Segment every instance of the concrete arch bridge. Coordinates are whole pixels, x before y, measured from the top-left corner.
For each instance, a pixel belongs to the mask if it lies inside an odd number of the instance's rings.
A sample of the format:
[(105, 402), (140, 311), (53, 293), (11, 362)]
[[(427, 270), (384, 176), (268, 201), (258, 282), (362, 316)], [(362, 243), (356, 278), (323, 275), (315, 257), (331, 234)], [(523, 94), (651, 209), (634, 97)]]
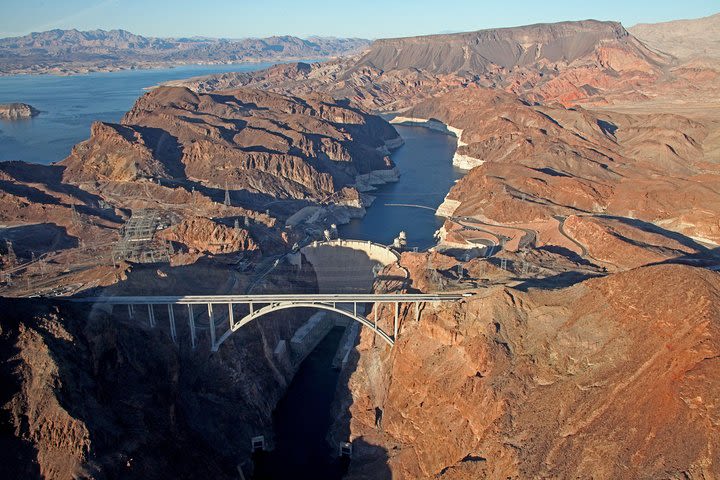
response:
[[(375, 334), (392, 347), (398, 336), (400, 304), (414, 304), (416, 320), (420, 318), (420, 304), (428, 303), (457, 301), (470, 294), (289, 294), (184, 296), (135, 296), (91, 297), (77, 298), (72, 301), (111, 307), (117, 305), (126, 307), (130, 319), (136, 316), (136, 309), (146, 309), (148, 322), (151, 328), (157, 326), (157, 315), (166, 316), (171, 337), (174, 342), (178, 341), (176, 314), (180, 306), (185, 306), (191, 345), (195, 349), (198, 339), (196, 320), (207, 310), (211, 350), (215, 351), (236, 331), (253, 321), (273, 312), (297, 308), (310, 308), (328, 311), (346, 316), (372, 330)], [(386, 332), (378, 326), (376, 308), (372, 321), (362, 313), (367, 305), (387, 303), (394, 305), (393, 332)], [(241, 310), (249, 312), (237, 318), (236, 312), (241, 304), (247, 307)]]

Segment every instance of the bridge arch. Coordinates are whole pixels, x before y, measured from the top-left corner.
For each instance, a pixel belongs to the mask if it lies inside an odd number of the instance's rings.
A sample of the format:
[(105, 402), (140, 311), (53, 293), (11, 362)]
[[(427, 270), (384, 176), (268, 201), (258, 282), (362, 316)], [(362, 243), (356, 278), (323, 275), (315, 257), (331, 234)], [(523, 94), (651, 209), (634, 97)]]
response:
[(340, 308), (332, 304), (324, 303), (302, 302), (281, 302), (279, 303), (271, 303), (245, 316), (237, 322), (234, 322), (228, 330), (222, 335), (218, 339), (213, 348), (216, 352), (222, 343), (226, 340), (236, 331), (250, 322), (273, 312), (289, 309), (302, 308), (318, 309), (338, 313), (354, 320), (371, 329), (375, 334), (392, 347), (395, 339), (364, 317), (347, 310)]

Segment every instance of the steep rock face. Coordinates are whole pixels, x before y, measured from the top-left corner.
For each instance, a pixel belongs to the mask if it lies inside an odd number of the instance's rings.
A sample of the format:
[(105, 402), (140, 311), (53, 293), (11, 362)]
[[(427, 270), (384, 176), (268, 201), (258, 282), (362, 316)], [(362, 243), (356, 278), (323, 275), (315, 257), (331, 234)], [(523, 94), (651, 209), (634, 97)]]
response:
[(0, 427), (0, 475), (4, 478), (42, 478), (53, 479), (84, 478), (195, 478), (207, 475), (223, 479), (238, 478), (237, 466), (249, 460), (250, 437), (259, 433), (270, 436), (272, 412), (292, 374), (271, 351), (280, 339), (288, 340), (302, 321), (299, 317), (269, 317), (237, 333), (216, 353), (208, 352), (208, 335), (199, 329), (198, 348), (190, 349), (188, 330), (178, 323), (179, 344), (172, 343), (165, 328), (146, 329), (147, 319), (139, 309), (134, 322), (128, 320), (125, 308), (111, 316), (97, 308), (73, 309), (65, 303), (53, 304), (44, 301), (2, 300), (4, 314), (0, 322), (0, 383)]
[(64, 179), (72, 179), (78, 182), (96, 180), (110, 180), (126, 182), (145, 177), (168, 177), (167, 169), (163, 163), (156, 159), (139, 131), (127, 126), (98, 122), (94, 122), (91, 128), (91, 140), (74, 146), (71, 156), (82, 158), (82, 161), (70, 162), (64, 173)]
[(385, 141), (397, 139), (397, 133), (384, 121), (345, 104), (340, 104), (319, 96), (302, 99), (245, 89), (217, 94), (196, 94), (184, 88), (157, 88), (141, 97), (118, 125), (96, 124), (89, 140), (76, 146), (70, 156), (61, 163), (66, 168), (64, 179), (71, 182), (105, 181), (122, 182), (148, 177), (181, 181), (188, 180), (219, 188), (229, 185), (230, 189), (270, 195), (275, 198), (305, 198), (320, 199), (353, 182), (357, 175), (375, 170), (390, 168), (392, 164), (386, 154)]
[(193, 251), (214, 254), (221, 254), (242, 251), (254, 251), (260, 248), (247, 230), (240, 228), (234, 228), (223, 225), (206, 218), (197, 217), (195, 218), (186, 218), (180, 223), (160, 232), (159, 237), (165, 240), (180, 243)]
[[(350, 434), (357, 446), (349, 478), (372, 478), (379, 475), (402, 479), (427, 478), (458, 479), (499, 478), (712, 478), (720, 473), (718, 450), (718, 388), (720, 384), (720, 275), (684, 266), (647, 267), (588, 281), (557, 291), (530, 290), (527, 294), (503, 288), (491, 289), (458, 304), (426, 309), (417, 324), (411, 307), (406, 310), (398, 343), (390, 351), (374, 340), (371, 331), (363, 329), (357, 368), (350, 378), (349, 418)], [(381, 429), (376, 424), (376, 407), (381, 410)], [(391, 322), (392, 312), (385, 311), (383, 323)]]

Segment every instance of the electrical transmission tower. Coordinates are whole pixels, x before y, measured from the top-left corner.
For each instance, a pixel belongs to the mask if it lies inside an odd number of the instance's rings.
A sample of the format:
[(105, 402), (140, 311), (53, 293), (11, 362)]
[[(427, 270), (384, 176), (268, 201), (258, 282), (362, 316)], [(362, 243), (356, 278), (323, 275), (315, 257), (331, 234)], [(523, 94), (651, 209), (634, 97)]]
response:
[(11, 240), (6, 240), (7, 254), (7, 258), (8, 258), (7, 262), (9, 268), (14, 268), (17, 264), (17, 258), (13, 248), (13, 245)]
[(225, 188), (224, 205), (228, 207), (232, 205), (230, 197), (230, 195), (227, 182), (226, 183)]
[(80, 223), (80, 215), (76, 209), (74, 204), (71, 205), (71, 209), (72, 221), (73, 225), (78, 226)]

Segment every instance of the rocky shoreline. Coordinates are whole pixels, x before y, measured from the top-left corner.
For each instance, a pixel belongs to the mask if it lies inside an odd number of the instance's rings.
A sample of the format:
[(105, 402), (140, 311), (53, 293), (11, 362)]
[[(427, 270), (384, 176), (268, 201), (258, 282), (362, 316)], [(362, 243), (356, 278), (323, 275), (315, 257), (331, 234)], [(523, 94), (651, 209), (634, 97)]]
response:
[(396, 116), (389, 121), (392, 124), (411, 126), (418, 126), (427, 128), (453, 136), (457, 138), (457, 148), (452, 160), (454, 166), (463, 170), (470, 170), (484, 163), (484, 160), (465, 154), (459, 153), (460, 148), (467, 145), (462, 139), (463, 130), (444, 123), (436, 119), (431, 119)]

